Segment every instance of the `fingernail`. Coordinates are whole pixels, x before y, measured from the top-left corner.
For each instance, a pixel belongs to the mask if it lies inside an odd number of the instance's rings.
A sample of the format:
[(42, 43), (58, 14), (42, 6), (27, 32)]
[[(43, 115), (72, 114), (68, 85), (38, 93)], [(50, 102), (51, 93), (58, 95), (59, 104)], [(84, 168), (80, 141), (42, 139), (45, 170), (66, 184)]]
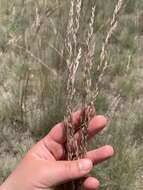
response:
[(79, 161), (79, 163), (80, 171), (84, 173), (88, 173), (92, 168), (93, 165), (91, 160), (87, 159), (83, 159)]

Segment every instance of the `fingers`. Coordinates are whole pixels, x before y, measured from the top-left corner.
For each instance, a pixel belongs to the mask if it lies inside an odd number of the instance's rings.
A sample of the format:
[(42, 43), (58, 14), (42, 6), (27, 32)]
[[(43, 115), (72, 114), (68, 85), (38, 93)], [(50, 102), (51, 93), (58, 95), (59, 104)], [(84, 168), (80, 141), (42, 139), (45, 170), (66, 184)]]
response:
[[(43, 139), (42, 140), (45, 146), (52, 154), (55, 159), (58, 160), (62, 159), (64, 155), (64, 147), (60, 146), (63, 145), (65, 142), (66, 138), (64, 125), (63, 123), (59, 123), (54, 127), (53, 128), (47, 136)], [(89, 138), (93, 137), (94, 135), (100, 131), (106, 126), (107, 122), (106, 118), (103, 116), (99, 116), (101, 115), (93, 117), (93, 118), (90, 122), (88, 128), (88, 132)], [(81, 113), (82, 112), (78, 111), (74, 113), (73, 114), (72, 116), (73, 118), (74, 127), (75, 126), (79, 127), (78, 126), (80, 123), (80, 117)], [(76, 136), (77, 140), (78, 138), (80, 139), (78, 131), (76, 134), (77, 138)]]
[(92, 177), (88, 177), (88, 179), (87, 177), (83, 183), (83, 186), (85, 190), (94, 190), (99, 188), (100, 184), (100, 183), (96, 178)]
[(94, 117), (93, 118), (90, 122), (88, 128), (88, 133), (90, 138), (94, 136), (95, 134), (99, 132), (105, 127), (106, 127), (107, 123), (107, 119), (103, 116), (99, 115)]
[(40, 142), (42, 142), (44, 146), (51, 154), (55, 160), (62, 160), (60, 159), (64, 158), (65, 151), (63, 146), (60, 144), (49, 138), (45, 138)]
[[(99, 116), (94, 116), (92, 120), (91, 120), (89, 124), (88, 128), (87, 132), (88, 130), (88, 138), (90, 139), (96, 134), (106, 127), (107, 125), (107, 120), (104, 116), (98, 115)], [(80, 142), (81, 137), (80, 132), (79, 130), (75, 135), (75, 139), (76, 139)]]
[[(59, 123), (53, 127), (49, 134), (47, 136), (49, 137), (58, 143), (62, 144), (64, 143), (66, 138), (65, 133), (64, 123), (62, 122), (60, 123)], [(80, 123), (80, 121), (81, 111), (77, 111), (76, 113), (75, 111), (72, 115), (72, 118), (74, 126), (78, 126)]]
[[(93, 118), (90, 122), (88, 128), (88, 133), (90, 138), (94, 136), (94, 135), (100, 131), (105, 127), (107, 123), (107, 119), (103, 116), (99, 116), (101, 115), (97, 116), (93, 117)], [(51, 137), (50, 138), (58, 143), (63, 144), (65, 141), (66, 136), (65, 133), (64, 123), (60, 123), (56, 125), (55, 124), (55, 128), (54, 126), (53, 128), (47, 136), (47, 137)], [(72, 118), (73, 116), (73, 122), (75, 126), (78, 126), (80, 123), (80, 119), (81, 113), (82, 112), (78, 111), (74, 113), (73, 112)], [(77, 139), (78, 137), (78, 131), (77, 133)]]
[[(83, 177), (89, 173), (93, 167), (91, 160), (87, 159), (80, 159), (82, 160), (70, 161), (58, 161), (53, 163), (53, 164), (51, 163), (48, 169), (49, 173), (48, 171), (47, 178), (49, 174), (50, 175), (49, 177), (50, 177), (50, 187), (57, 185), (73, 180)], [(51, 178), (50, 176), (54, 176)]]
[(87, 152), (87, 153), (86, 157), (90, 159), (95, 164), (97, 164), (103, 161), (108, 159), (109, 158), (113, 156), (114, 152), (113, 148), (111, 147), (113, 146), (107, 145), (105, 146), (104, 146), (95, 150), (94, 150)]
[[(69, 181), (76, 180), (86, 176), (90, 172), (93, 167), (92, 162), (88, 159), (80, 159), (82, 160), (74, 161), (68, 161), (56, 162), (53, 169), (51, 166), (50, 170), (54, 174), (49, 176), (54, 176), (54, 178), (51, 178), (50, 181), (49, 187), (56, 186), (54, 185), (64, 184)], [(83, 186), (85, 190), (93, 190), (98, 188), (100, 184), (98, 180), (96, 178), (92, 177), (87, 177), (83, 182), (82, 186)], [(69, 183), (68, 185), (70, 185)]]

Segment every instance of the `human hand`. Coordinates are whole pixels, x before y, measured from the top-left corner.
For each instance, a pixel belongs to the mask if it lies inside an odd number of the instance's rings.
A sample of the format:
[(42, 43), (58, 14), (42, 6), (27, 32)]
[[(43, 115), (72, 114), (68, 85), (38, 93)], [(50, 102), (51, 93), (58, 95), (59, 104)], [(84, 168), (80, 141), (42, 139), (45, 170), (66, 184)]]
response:
[[(65, 161), (65, 151), (64, 147), (65, 141), (65, 131), (63, 123), (59, 123), (52, 128), (48, 135), (41, 140), (35, 145), (33, 147), (26, 155), (19, 165), (2, 185), (0, 188), (0, 190), (46, 190), (52, 187), (58, 187), (58, 185), (63, 184), (69, 181), (83, 177), (87, 175), (92, 169), (94, 165), (105, 160), (113, 155), (113, 148), (108, 145), (102, 147), (88, 152), (85, 159), (81, 159), (74, 161)], [(88, 133), (89, 139), (91, 138), (105, 127), (108, 121), (102, 116), (95, 116), (90, 122), (88, 128)], [(86, 177), (83, 182), (83, 186), (86, 190), (90, 190), (95, 189), (99, 187), (99, 182), (96, 178), (90, 177)], [(79, 126), (81, 112), (79, 111), (72, 114), (74, 126), (77, 127)]]

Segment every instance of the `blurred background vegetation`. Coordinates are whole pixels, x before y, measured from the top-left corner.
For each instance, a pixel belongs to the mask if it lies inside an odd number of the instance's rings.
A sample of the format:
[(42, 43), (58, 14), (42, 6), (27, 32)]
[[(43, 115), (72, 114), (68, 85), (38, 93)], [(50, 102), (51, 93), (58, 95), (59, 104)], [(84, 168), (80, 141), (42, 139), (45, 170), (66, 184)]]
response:
[[(70, 0), (0, 0), (0, 183), (5, 179), (31, 145), (45, 135), (56, 123), (64, 118), (65, 110), (66, 88), (66, 53), (64, 44), (67, 26)], [(110, 114), (110, 122), (108, 128), (94, 139), (92, 143), (95, 148), (105, 144), (113, 144), (115, 151), (115, 156), (109, 161), (95, 167), (93, 174), (97, 176), (101, 181), (101, 190), (137, 190), (142, 189), (143, 183), (143, 139), (142, 135), (143, 129), (143, 85), (142, 81), (143, 69), (142, 63), (143, 59), (143, 1), (139, 0), (125, 0), (124, 6), (120, 15), (118, 28), (112, 37), (108, 46), (108, 60), (109, 64), (100, 87), (100, 92), (97, 98), (95, 106), (98, 114)], [(87, 30), (88, 24), (90, 17), (92, 6), (96, 3), (96, 11), (94, 28), (96, 48), (95, 46), (94, 70), (91, 77), (96, 80), (98, 76), (97, 67), (99, 63), (101, 48), (107, 32), (109, 28), (109, 22), (116, 4), (118, 0), (83, 0), (82, 8), (79, 44), (84, 47), (84, 35)], [(113, 109), (113, 101), (120, 94), (120, 102), (114, 111)], [(80, 92), (80, 74), (76, 85)], [(79, 108), (80, 105), (76, 104), (75, 109)]]

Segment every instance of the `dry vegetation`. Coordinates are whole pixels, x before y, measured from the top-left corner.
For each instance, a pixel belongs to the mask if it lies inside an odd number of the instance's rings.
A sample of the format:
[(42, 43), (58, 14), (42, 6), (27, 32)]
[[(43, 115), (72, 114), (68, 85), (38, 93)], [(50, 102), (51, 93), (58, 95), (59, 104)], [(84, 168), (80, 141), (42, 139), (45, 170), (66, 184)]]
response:
[[(94, 139), (92, 143), (94, 147), (98, 147), (104, 144), (112, 144), (116, 152), (115, 157), (101, 165), (97, 166), (93, 172), (101, 181), (101, 190), (128, 190), (141, 189), (143, 184), (142, 182), (143, 174), (142, 169), (143, 155), (142, 146), (143, 141), (142, 134), (143, 128), (142, 123), (143, 119), (142, 112), (143, 112), (142, 81), (143, 66), (141, 64), (143, 60), (142, 54), (143, 48), (143, 24), (142, 20), (143, 16), (143, 4), (141, 0), (137, 1), (131, 0), (98, 0), (94, 1), (78, 0), (54, 0), (56, 1), (48, 0), (0, 0), (0, 99), (0, 182), (4, 180), (30, 146), (48, 132), (52, 126), (66, 116), (71, 114), (71, 111), (81, 108), (84, 110), (87, 105), (95, 107), (97, 114), (102, 114), (106, 115), (110, 118), (108, 129), (103, 132)], [(83, 155), (86, 150), (86, 138), (83, 138), (81, 150), (76, 157)], [(74, 131), (68, 129), (69, 144)], [(87, 122), (82, 130), (86, 135)], [(70, 118), (66, 121), (67, 129), (70, 122)], [(73, 159), (72, 152), (68, 159)]]

